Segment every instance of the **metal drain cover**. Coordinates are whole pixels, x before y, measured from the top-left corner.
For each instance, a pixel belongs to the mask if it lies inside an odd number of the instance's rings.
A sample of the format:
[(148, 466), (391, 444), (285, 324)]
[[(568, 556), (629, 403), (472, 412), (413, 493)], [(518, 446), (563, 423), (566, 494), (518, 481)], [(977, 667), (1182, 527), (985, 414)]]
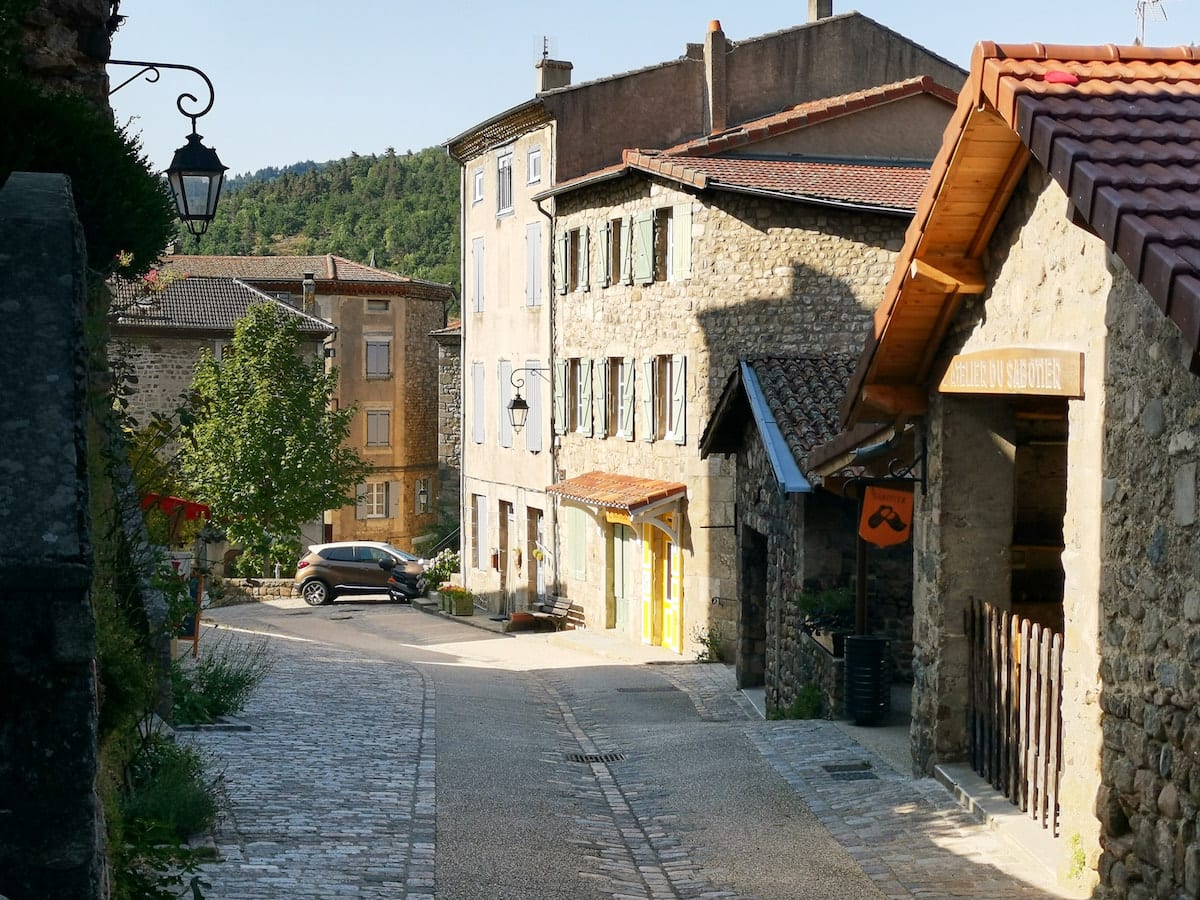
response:
[(833, 774), (837, 773), (858, 772), (868, 771), (870, 768), (869, 764), (862, 762), (854, 762), (856, 763), (834, 764), (822, 765), (821, 767), (829, 773)]
[(579, 753), (569, 753), (565, 755), (568, 761), (580, 763), (606, 763), (620, 761), (625, 759), (625, 754), (619, 753), (585, 754)]

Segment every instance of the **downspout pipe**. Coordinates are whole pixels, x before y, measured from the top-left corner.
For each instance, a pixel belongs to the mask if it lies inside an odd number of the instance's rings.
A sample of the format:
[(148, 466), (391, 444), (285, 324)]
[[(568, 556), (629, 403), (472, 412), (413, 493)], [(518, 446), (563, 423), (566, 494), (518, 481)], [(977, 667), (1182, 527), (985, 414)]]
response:
[[(549, 344), (547, 357), (548, 379), (550, 386), (549, 408), (551, 413), (548, 439), (551, 464), (551, 485), (559, 482), (559, 449), (554, 419), (555, 373), (554, 358), (557, 294), (554, 277), (562, 274), (554, 272), (556, 212), (548, 212), (542, 205), (542, 200), (534, 200), (535, 208), (548, 220), (550, 229), (548, 245), (550, 277), (547, 286)], [(553, 544), (553, 568), (551, 575), (555, 595), (559, 594), (560, 586), (559, 569), (562, 551), (560, 533), (557, 521), (557, 505), (548, 504), (547, 514), (551, 516), (548, 525)]]

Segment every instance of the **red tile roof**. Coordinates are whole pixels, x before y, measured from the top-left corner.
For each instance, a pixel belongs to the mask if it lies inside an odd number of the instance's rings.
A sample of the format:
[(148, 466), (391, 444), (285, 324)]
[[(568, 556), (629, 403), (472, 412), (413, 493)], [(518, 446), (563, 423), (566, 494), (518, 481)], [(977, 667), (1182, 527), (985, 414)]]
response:
[(1099, 234), (1181, 331), (1192, 350), (1191, 370), (1200, 372), (1200, 213), (1195, 202), (1200, 182), (1200, 48), (1099, 47), (983, 44), (976, 46), (971, 69), (893, 275), (849, 390), (843, 418), (888, 415), (888, 408), (868, 405), (865, 397), (872, 386), (882, 386), (894, 397), (898, 386), (922, 386), (930, 376), (931, 349), (939, 345), (964, 290), (937, 294), (941, 301), (933, 306), (916, 273), (927, 260), (933, 269), (967, 271), (975, 267), (1030, 155), (1045, 168), (1070, 197), (1077, 222)]
[(566, 499), (610, 509), (619, 509), (633, 512), (652, 503), (686, 493), (686, 484), (594, 471), (546, 487), (547, 493), (556, 494)]
[(320, 293), (377, 293), (395, 295), (400, 294), (437, 299), (448, 299), (453, 296), (453, 289), (448, 285), (413, 278), (384, 271), (331, 254), (310, 256), (210, 256), (177, 254), (164, 257), (162, 267), (190, 275), (237, 278), (255, 283), (288, 284), (300, 285), (306, 273), (313, 273)]

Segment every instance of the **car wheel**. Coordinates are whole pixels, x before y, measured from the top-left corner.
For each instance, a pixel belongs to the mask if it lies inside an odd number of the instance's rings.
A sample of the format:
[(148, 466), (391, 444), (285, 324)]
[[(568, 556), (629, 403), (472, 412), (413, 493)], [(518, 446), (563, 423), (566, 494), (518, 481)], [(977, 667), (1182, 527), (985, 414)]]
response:
[(313, 579), (303, 584), (301, 588), (301, 594), (306, 603), (312, 606), (320, 606), (328, 603), (332, 601), (332, 594), (328, 586), (322, 581), (318, 579)]

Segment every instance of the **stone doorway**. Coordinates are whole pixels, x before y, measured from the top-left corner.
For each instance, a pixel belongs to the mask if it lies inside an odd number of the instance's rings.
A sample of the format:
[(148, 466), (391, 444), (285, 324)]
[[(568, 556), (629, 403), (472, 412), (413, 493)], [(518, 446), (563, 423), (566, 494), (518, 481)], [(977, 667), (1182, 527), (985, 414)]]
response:
[(766, 536), (748, 527), (743, 529), (741, 544), (741, 582), (736, 665), (736, 680), (738, 688), (759, 687), (765, 685), (766, 651), (767, 569), (768, 547)]

